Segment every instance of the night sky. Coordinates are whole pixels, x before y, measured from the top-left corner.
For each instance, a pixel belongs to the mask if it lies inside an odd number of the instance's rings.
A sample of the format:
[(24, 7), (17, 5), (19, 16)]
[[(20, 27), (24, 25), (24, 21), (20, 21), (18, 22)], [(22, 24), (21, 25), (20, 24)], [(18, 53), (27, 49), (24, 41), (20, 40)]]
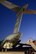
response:
[[(0, 40), (2, 40), (7, 36), (13, 33), (14, 28), (16, 20), (16, 14), (17, 13), (13, 12), (14, 11), (7, 8), (0, 4)], [(22, 23), (21, 24), (20, 31), (22, 34), (20, 38), (21, 40), (21, 42), (26, 42), (28, 39), (33, 38), (31, 39), (36, 40), (36, 14), (23, 14)], [(36, 10), (36, 0), (7, 0), (19, 6), (22, 6), (28, 3), (29, 7), (28, 5), (28, 9), (35, 10)]]

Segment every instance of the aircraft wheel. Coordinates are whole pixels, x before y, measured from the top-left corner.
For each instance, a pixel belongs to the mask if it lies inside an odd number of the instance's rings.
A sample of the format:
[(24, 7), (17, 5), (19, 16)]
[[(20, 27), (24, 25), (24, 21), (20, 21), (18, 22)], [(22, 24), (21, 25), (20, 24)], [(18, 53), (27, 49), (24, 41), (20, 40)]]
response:
[(2, 49), (2, 52), (4, 52), (4, 49)]
[(5, 52), (7, 52), (7, 49), (5, 49)]

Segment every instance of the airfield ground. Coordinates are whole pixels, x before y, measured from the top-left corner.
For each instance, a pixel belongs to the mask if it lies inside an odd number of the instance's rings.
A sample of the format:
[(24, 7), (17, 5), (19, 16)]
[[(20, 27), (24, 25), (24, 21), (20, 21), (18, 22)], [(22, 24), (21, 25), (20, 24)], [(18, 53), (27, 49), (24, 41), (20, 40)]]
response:
[[(0, 52), (0, 54), (26, 54), (23, 52)], [(34, 53), (35, 54), (36, 54), (36, 52)]]
[(24, 52), (0, 52), (0, 54), (24, 54)]

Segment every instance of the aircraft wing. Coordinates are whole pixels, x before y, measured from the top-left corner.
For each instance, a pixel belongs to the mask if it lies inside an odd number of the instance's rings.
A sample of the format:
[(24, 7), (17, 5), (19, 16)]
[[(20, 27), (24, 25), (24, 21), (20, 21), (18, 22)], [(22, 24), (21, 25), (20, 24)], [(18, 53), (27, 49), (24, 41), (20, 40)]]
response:
[(26, 10), (22, 12), (25, 14), (36, 14), (36, 10)]
[(8, 8), (9, 9), (10, 9), (16, 12), (17, 11), (21, 8), (20, 7), (8, 1), (4, 1), (2, 2), (1, 3), (1, 4)]
[(0, 0), (0, 4), (1, 3), (5, 1), (7, 0)]
[[(20, 7), (8, 1), (4, 0), (0, 0), (0, 3), (6, 7), (16, 12), (20, 10)], [(36, 14), (36, 10), (27, 10), (28, 4), (27, 4), (23, 6), (23, 10), (24, 8), (23, 13), (26, 14)]]

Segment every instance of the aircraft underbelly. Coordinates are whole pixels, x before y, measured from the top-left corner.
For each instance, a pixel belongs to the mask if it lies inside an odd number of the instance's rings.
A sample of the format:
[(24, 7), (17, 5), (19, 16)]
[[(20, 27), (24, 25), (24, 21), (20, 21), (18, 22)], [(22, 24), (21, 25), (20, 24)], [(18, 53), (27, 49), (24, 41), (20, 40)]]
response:
[(5, 40), (9, 40), (18, 39), (20, 37), (20, 33), (15, 33), (17, 34), (13, 34), (6, 37)]

